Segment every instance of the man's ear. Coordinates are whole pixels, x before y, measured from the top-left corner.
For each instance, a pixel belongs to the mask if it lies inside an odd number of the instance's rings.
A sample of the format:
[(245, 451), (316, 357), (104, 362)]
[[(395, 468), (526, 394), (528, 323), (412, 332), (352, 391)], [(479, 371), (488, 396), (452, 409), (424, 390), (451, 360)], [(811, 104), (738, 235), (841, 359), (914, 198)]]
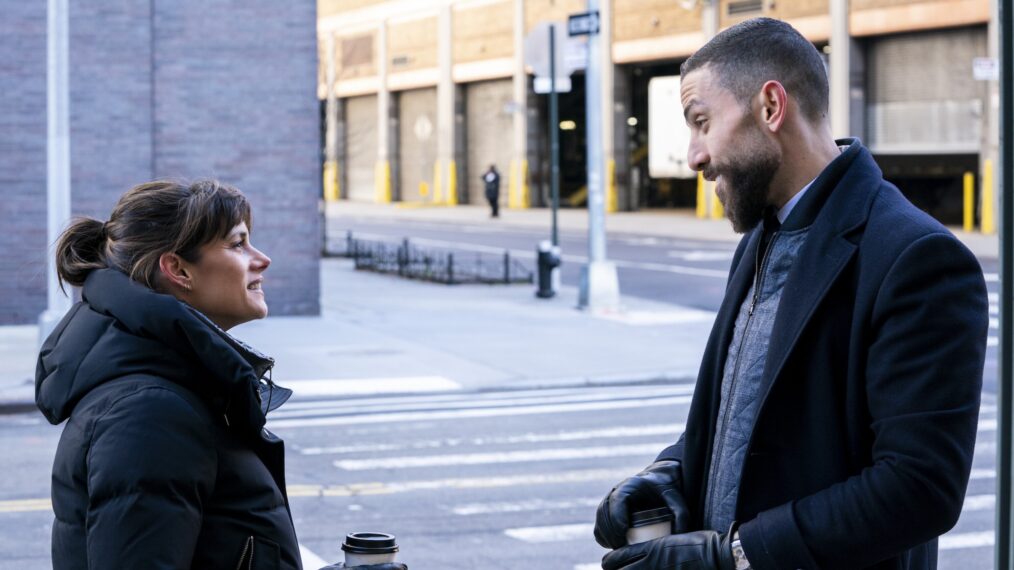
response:
[(187, 263), (177, 253), (163, 253), (159, 258), (159, 267), (167, 285), (171, 288), (176, 289), (181, 289), (185, 291), (191, 291), (193, 287), (192, 277), (188, 269)]
[(760, 104), (760, 119), (763, 125), (773, 132), (779, 131), (787, 115), (788, 109), (788, 98), (787, 93), (781, 83), (773, 80), (769, 80), (762, 86), (758, 96)]

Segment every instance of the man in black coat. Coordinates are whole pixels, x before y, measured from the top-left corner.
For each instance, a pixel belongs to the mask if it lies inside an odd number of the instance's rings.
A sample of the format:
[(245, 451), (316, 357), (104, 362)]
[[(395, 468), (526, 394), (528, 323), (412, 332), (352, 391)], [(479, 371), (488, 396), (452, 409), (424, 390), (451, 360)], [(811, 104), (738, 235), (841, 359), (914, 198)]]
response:
[[(602, 560), (605, 570), (668, 568), (763, 570), (832, 568), (935, 569), (938, 537), (957, 523), (967, 484), (975, 441), (988, 320), (987, 294), (977, 259), (945, 228), (910, 204), (883, 176), (867, 149), (856, 139), (833, 141), (827, 117), (828, 85), (822, 61), (813, 46), (786, 23), (756, 18), (723, 31), (682, 65), (681, 99), (691, 132), (689, 163), (714, 182), (735, 230), (746, 233), (735, 254), (726, 293), (704, 355), (685, 433), (644, 471), (618, 484), (599, 505), (595, 538), (612, 551)], [(675, 513), (674, 535), (625, 547), (629, 512), (662, 503)]]
[(491, 209), (491, 217), (495, 218), (498, 217), (500, 184), (500, 174), (492, 163), (482, 177), (485, 188), (485, 195)]

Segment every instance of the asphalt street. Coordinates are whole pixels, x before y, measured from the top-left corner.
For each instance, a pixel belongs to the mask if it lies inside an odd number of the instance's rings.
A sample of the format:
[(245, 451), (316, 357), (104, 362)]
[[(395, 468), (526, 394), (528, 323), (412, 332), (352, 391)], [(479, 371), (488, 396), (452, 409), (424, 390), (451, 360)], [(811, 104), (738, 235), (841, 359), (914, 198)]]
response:
[[(306, 568), (340, 559), (339, 540), (347, 531), (380, 531), (397, 535), (401, 548), (399, 558), (414, 569), (472, 570), (490, 569), (592, 570), (605, 552), (592, 539), (595, 506), (614, 483), (644, 467), (682, 431), (693, 387), (690, 383), (661, 384), (323, 399), (289, 403), (272, 414), (268, 426), (286, 440), (288, 491)], [(47, 477), (60, 431), (35, 414), (0, 416), (0, 443), (6, 451), (4, 492), (0, 505), (2, 570), (47, 568), (52, 519)], [(994, 399), (988, 396), (984, 404), (972, 477), (959, 525), (941, 539), (940, 568), (965, 570), (992, 568), (996, 416)]]
[[(629, 234), (608, 234), (607, 257), (616, 264), (622, 295), (635, 297), (717, 312), (723, 296), (729, 268), (736, 244), (722, 241), (690, 240)], [(496, 219), (483, 223), (453, 225), (430, 222), (386, 221), (364, 218), (342, 217), (329, 220), (327, 230), (329, 247), (339, 249), (348, 232), (361, 239), (398, 242), (407, 237), (416, 246), (444, 250), (499, 255), (506, 251), (533, 267), (537, 242), (549, 238), (549, 232), (497, 225)], [(984, 393), (995, 395), (998, 369), (997, 352), (999, 328), (999, 297), (998, 262), (994, 259), (980, 259), (989, 292), (990, 326), (983, 382)], [(561, 280), (564, 285), (579, 286), (581, 266), (587, 262), (588, 242), (586, 232), (562, 231), (559, 240), (564, 259), (561, 268)]]

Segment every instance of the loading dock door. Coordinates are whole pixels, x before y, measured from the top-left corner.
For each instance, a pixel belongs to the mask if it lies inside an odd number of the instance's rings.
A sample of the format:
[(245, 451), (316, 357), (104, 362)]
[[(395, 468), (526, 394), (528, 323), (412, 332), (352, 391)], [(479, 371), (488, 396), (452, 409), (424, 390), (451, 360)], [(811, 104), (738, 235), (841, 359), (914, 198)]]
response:
[(375, 200), (374, 172), (376, 166), (378, 142), (377, 133), (378, 116), (377, 111), (377, 96), (372, 95), (349, 98), (346, 105), (347, 117), (347, 129), (346, 142), (348, 198), (353, 201), (367, 201), (371, 202)]
[[(437, 154), (436, 127), (437, 94), (435, 87), (401, 92), (399, 96), (399, 149), (400, 189), (402, 201), (409, 202), (429, 201), (433, 199), (433, 186), (434, 166)], [(420, 193), (420, 183), (425, 183), (429, 194), (423, 197)]]
[(513, 151), (513, 117), (508, 111), (513, 94), (513, 84), (511, 79), (479, 82), (468, 84), (466, 89), (467, 139), (466, 143), (467, 165), (465, 172), (468, 202), (472, 204), (486, 204), (484, 183), (480, 178), (491, 164), (495, 164), (501, 176), (500, 203), (506, 204), (510, 174), (510, 167)]

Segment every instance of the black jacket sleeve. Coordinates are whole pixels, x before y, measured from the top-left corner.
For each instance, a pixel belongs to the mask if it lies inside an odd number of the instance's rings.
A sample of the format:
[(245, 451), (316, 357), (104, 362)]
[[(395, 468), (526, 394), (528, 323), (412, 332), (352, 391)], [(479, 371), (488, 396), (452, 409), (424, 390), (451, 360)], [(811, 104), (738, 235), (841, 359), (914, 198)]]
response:
[(86, 544), (89, 568), (148, 569), (186, 569), (190, 567), (202, 520), (202, 512), (213, 487), (216, 471), (216, 455), (209, 424), (183, 397), (167, 389), (155, 387), (136, 391), (115, 402), (95, 424), (87, 457), (88, 521)]
[(954, 526), (960, 514), (974, 451), (988, 323), (988, 303), (982, 271), (976, 259), (950, 234), (937, 233), (915, 240), (898, 256), (880, 284), (869, 319), (865, 380), (873, 463), (854, 476), (814, 494), (764, 512), (740, 527), (744, 548), (753, 567), (762, 570), (778, 568), (863, 568), (936, 538)]

